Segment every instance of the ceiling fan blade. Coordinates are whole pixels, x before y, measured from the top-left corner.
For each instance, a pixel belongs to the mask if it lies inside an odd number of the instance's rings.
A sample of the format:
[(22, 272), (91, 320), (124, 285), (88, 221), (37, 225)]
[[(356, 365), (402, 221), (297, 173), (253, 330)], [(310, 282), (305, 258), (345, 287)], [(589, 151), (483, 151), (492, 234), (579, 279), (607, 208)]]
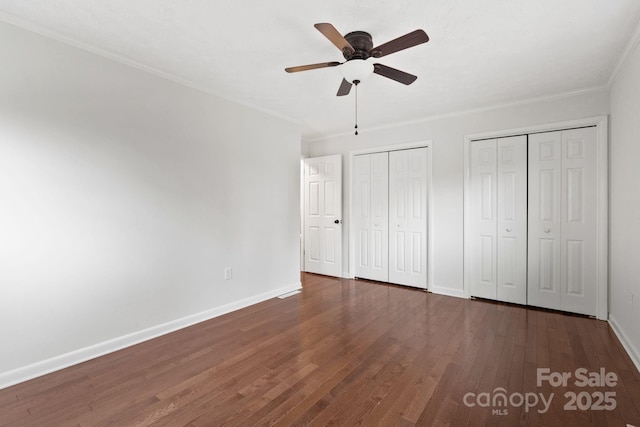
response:
[(429, 41), (429, 37), (423, 30), (419, 29), (409, 33), (376, 47), (371, 50), (371, 56), (377, 58), (385, 56)]
[(322, 68), (333, 67), (340, 65), (340, 62), (332, 61), (334, 62), (329, 62), (312, 64), (285, 68), (285, 71), (289, 73), (304, 71), (309, 70)]
[(397, 81), (406, 85), (409, 85), (414, 82), (417, 78), (417, 76), (393, 68), (385, 65), (376, 63), (374, 66), (374, 73), (375, 73), (393, 80)]
[(337, 30), (332, 24), (328, 23), (318, 23), (313, 26), (317, 29), (338, 48), (341, 52), (345, 53), (345, 50), (350, 53), (354, 53), (355, 49), (351, 45)]
[(337, 93), (337, 96), (344, 96), (349, 94), (352, 86), (352, 83), (348, 82), (344, 77)]

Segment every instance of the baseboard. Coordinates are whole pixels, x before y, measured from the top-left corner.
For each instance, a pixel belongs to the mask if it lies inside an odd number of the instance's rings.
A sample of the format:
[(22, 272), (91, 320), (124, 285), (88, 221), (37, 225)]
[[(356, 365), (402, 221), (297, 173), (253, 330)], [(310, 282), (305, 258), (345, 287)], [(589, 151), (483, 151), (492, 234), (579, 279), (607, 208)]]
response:
[(449, 296), (461, 298), (467, 298), (464, 294), (463, 290), (447, 288), (435, 286), (428, 287), (428, 291), (437, 294)]
[(292, 285), (276, 289), (221, 306), (132, 333), (64, 354), (9, 371), (0, 374), (0, 389), (6, 388), (92, 359), (135, 345), (140, 343), (187, 327), (255, 304), (301, 288), (301, 282)]
[(609, 314), (609, 318), (608, 320), (609, 324), (633, 362), (639, 373), (640, 371), (640, 353), (636, 347), (632, 343), (617, 322), (612, 314)]

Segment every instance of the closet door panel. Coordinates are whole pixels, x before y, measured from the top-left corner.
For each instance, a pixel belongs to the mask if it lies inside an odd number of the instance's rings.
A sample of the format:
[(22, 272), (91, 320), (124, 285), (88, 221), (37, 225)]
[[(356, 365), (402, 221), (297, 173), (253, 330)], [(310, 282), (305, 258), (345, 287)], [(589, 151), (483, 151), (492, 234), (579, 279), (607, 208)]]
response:
[(407, 262), (409, 273), (409, 285), (426, 288), (427, 246), (427, 148), (407, 150), (409, 161), (409, 194), (407, 198), (407, 222), (408, 240), (406, 244), (408, 257)]
[(471, 296), (491, 299), (497, 298), (497, 177), (497, 140), (474, 141), (471, 145), (470, 184), (470, 200), (471, 224), (470, 237), (471, 241), (470, 266), (470, 290)]
[(355, 273), (356, 277), (368, 278), (371, 273), (372, 256), (371, 251), (372, 230), (371, 229), (371, 155), (360, 155), (354, 157), (354, 194), (353, 205), (354, 211), (352, 215), (353, 226), (355, 230)]
[(562, 175), (564, 180), (562, 190), (562, 249), (560, 255), (563, 271), (563, 285), (561, 289), (561, 310), (590, 315), (596, 315), (596, 233), (597, 225), (595, 212), (597, 207), (596, 192), (596, 132), (594, 127), (562, 131)]
[(391, 152), (389, 156), (389, 203), (390, 239), (389, 255), (390, 259), (389, 281), (393, 283), (403, 284), (406, 279), (406, 267), (407, 265), (405, 253), (406, 247), (406, 210), (408, 167), (407, 151), (399, 151), (397, 152)]
[(497, 291), (497, 299), (501, 301), (526, 304), (527, 280), (527, 136), (518, 136), (517, 137), (501, 138), (497, 140)]
[(388, 281), (388, 152), (359, 155), (354, 157), (354, 197), (353, 202), (354, 210), (353, 219), (355, 231), (355, 251), (356, 257), (355, 276), (373, 280)]
[(388, 152), (371, 154), (371, 220), (370, 224), (371, 236), (370, 248), (371, 254), (371, 266), (369, 278), (373, 280), (384, 281), (388, 281), (388, 213), (389, 209), (388, 198)]
[(528, 236), (529, 255), (528, 260), (528, 304), (541, 307), (556, 309), (560, 309), (561, 275), (560, 249), (561, 245), (561, 190), (562, 186), (561, 177), (561, 132), (549, 132), (529, 135), (528, 153), (529, 171), (528, 187), (529, 205)]
[(389, 234), (390, 238), (389, 247), (389, 282), (423, 288), (427, 286), (427, 253), (427, 148), (422, 148), (389, 152)]

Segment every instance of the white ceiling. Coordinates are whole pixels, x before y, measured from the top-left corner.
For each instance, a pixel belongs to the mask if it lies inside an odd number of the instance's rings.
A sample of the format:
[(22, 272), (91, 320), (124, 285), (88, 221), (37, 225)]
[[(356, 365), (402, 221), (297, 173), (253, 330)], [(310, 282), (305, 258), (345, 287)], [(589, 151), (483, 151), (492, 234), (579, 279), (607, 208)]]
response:
[(422, 27), (431, 38), (428, 43), (381, 58), (376, 61), (418, 76), (417, 81), (408, 87), (375, 74), (359, 86), (359, 121), (361, 131), (441, 115), (606, 86), (640, 22), (640, 0), (330, 0), (316, 1), (284, 0), (208, 0), (0, 0), (0, 18), (70, 43), (126, 61), (215, 94), (255, 106), (301, 123), (304, 140), (353, 131), (354, 91), (346, 98), (335, 95), (342, 78), (337, 67), (290, 74), (283, 72), (285, 67), (320, 62), (343, 60), (341, 54), (312, 24), (330, 21), (342, 34), (359, 29), (371, 33), (375, 46)]

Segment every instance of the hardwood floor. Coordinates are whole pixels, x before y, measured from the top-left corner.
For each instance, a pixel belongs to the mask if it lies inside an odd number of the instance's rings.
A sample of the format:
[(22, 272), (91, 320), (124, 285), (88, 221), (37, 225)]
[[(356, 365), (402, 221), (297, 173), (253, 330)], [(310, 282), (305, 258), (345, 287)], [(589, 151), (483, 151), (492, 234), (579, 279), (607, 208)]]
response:
[[(435, 425), (624, 426), (628, 424), (640, 427), (640, 375), (605, 321), (496, 303), (458, 299), (380, 283), (346, 280), (303, 274), (303, 292), (285, 299), (277, 298), (37, 379), (0, 391), (0, 426), (119, 426), (142, 425), (175, 426), (336, 425)], [(615, 384), (580, 387), (580, 367), (593, 377), (602, 369), (618, 378)], [(537, 387), (537, 368), (548, 368), (553, 380), (561, 372), (571, 373), (566, 385), (552, 387), (547, 380)], [(575, 410), (564, 410), (572, 395), (576, 394)], [(500, 386), (507, 405), (501, 407), (500, 392)], [(551, 402), (545, 407), (540, 397)]]

